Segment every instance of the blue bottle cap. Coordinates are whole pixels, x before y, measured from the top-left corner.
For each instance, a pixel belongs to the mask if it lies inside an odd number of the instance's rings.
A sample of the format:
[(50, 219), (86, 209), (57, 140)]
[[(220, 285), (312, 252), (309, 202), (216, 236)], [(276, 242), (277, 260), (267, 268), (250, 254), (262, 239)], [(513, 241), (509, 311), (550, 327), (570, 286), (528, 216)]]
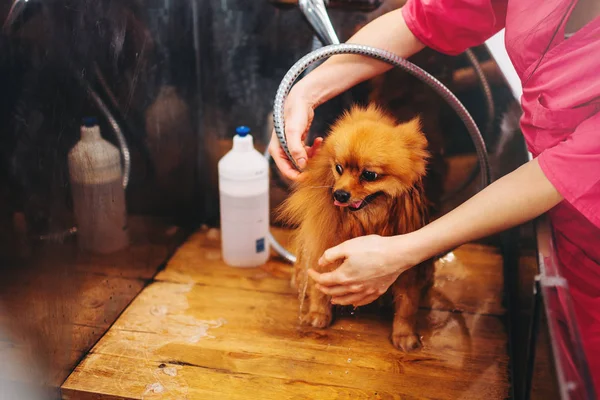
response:
[(93, 117), (86, 117), (84, 118), (83, 119), (83, 124), (84, 126), (89, 128), (97, 125), (98, 123), (97, 118)]
[(236, 133), (238, 136), (243, 137), (247, 136), (250, 132), (250, 128), (246, 126), (240, 126), (236, 128)]

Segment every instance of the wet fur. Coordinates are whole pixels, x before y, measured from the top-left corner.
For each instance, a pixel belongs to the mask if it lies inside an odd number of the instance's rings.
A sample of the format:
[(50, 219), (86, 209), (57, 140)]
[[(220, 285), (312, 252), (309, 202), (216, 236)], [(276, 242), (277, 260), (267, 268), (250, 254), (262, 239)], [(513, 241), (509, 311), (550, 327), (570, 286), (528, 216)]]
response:
[[(418, 229), (427, 223), (429, 218), (429, 204), (424, 194), (423, 181), (426, 173), (428, 156), (427, 141), (421, 130), (420, 121), (416, 119), (403, 124), (398, 124), (377, 107), (371, 105), (366, 108), (354, 107), (335, 123), (317, 155), (309, 163), (303, 180), (295, 184), (291, 195), (278, 210), (279, 220), (298, 227), (294, 238), (297, 257), (293, 279), (301, 295), (307, 267), (323, 272), (316, 262), (325, 250), (354, 237), (372, 234), (389, 236), (408, 233)], [(420, 347), (420, 341), (416, 332), (416, 316), (422, 293), (430, 286), (433, 278), (433, 264), (429, 261), (402, 273), (390, 289), (393, 295), (395, 312), (392, 333), (392, 341), (395, 347), (409, 352)], [(302, 310), (302, 323), (318, 328), (327, 328), (333, 319), (330, 298), (314, 288), (314, 281), (309, 280), (306, 295), (307, 310)], [(334, 205), (332, 192), (339, 189), (352, 193), (352, 199), (362, 199), (374, 193), (379, 194), (362, 209), (354, 211)], [(376, 172), (381, 176), (373, 182), (362, 181), (359, 176), (365, 167)], [(335, 169), (336, 162), (343, 166), (342, 176)], [(333, 266), (328, 270), (336, 269), (339, 264)]]

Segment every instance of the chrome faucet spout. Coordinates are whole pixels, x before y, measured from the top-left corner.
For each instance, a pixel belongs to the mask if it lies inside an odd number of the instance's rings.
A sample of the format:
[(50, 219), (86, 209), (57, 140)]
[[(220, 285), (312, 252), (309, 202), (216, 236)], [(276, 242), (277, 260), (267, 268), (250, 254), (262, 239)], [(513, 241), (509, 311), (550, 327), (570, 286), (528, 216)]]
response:
[(300, 9), (311, 26), (319, 39), (324, 45), (337, 44), (341, 43), (334, 29), (326, 9), (326, 0), (299, 0), (298, 4)]

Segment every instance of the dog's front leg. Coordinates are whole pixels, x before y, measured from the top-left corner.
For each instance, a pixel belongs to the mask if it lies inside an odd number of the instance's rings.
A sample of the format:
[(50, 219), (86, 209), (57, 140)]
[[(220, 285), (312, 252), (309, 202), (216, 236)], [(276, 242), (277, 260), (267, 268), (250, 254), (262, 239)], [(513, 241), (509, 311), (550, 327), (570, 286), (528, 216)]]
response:
[(312, 326), (316, 328), (325, 328), (329, 326), (332, 320), (332, 314), (331, 297), (324, 294), (316, 288), (314, 281), (310, 278), (308, 285), (308, 291), (309, 309), (302, 319), (303, 324)]
[(397, 281), (393, 284), (392, 289), (394, 297), (395, 314), (394, 317), (392, 335), (392, 341), (395, 347), (406, 352), (416, 350), (421, 347), (421, 343), (416, 331), (416, 320), (421, 294), (421, 288), (416, 283), (416, 266), (414, 268), (401, 274)]
[[(308, 286), (307, 290), (308, 298), (308, 312), (303, 317), (302, 322), (303, 324), (312, 326), (316, 328), (326, 328), (331, 324), (332, 318), (332, 313), (331, 296), (326, 295), (316, 288), (316, 284), (314, 280), (308, 277)], [(325, 270), (317, 265), (312, 266), (316, 271), (321, 273), (325, 272), (329, 272), (334, 269), (330, 267)], [(320, 255), (322, 252), (318, 252)]]

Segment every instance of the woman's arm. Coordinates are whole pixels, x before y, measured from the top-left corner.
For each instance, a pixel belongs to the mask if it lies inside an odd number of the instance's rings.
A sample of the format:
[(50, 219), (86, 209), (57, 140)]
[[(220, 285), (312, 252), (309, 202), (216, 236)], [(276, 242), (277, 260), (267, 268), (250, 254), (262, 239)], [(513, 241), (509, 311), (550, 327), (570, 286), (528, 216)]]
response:
[(546, 177), (539, 165), (536, 158), (491, 185), (446, 215), (424, 227), (416, 233), (418, 242), (428, 242), (416, 263), (420, 262), (442, 252), (468, 242), (492, 235), (534, 219), (559, 203), (563, 198)]
[(362, 305), (372, 302), (390, 286), (402, 272), (442, 252), (460, 245), (513, 227), (537, 217), (561, 202), (563, 198), (546, 177), (536, 160), (532, 160), (494, 183), (454, 210), (419, 230), (409, 234), (391, 237), (368, 236), (352, 239), (326, 251), (318, 263), (323, 266), (344, 258), (342, 265), (332, 272), (320, 274), (310, 269), (309, 273), (323, 292), (333, 297), (332, 303)]
[[(330, 58), (314, 70), (296, 85), (298, 91), (303, 92), (311, 101), (315, 108), (319, 105), (360, 83), (383, 73), (392, 68), (389, 64), (369, 57), (356, 55), (337, 55)], [(420, 51), (425, 47), (408, 28), (402, 13), (402, 9), (397, 9), (381, 16), (372, 21), (361, 29), (345, 43), (360, 44), (387, 50), (403, 58), (407, 58)]]

